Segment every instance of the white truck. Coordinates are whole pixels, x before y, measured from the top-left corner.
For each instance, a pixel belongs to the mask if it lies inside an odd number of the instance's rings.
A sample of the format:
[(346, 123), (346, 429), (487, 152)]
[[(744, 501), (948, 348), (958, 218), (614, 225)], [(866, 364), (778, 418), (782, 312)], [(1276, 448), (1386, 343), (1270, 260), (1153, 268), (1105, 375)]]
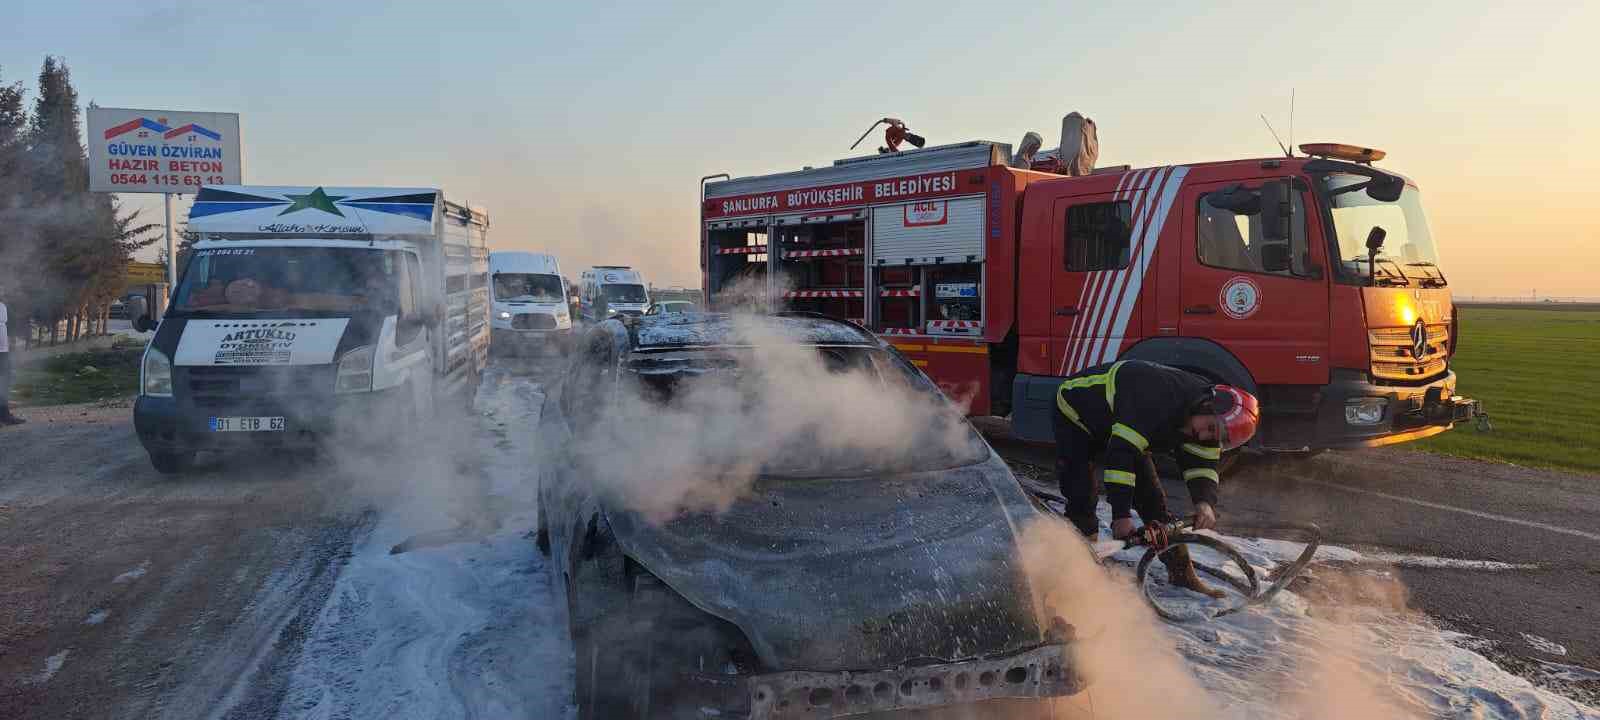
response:
[(569, 302), (569, 289), (555, 256), (545, 253), (514, 251), (491, 252), (488, 261), (491, 295), (491, 352), (497, 355), (541, 351), (549, 349), (565, 350), (573, 328)]
[(134, 415), (136, 431), (157, 470), (171, 474), (188, 468), (198, 451), (223, 451), (263, 446), (315, 445), (331, 438), (391, 442), (450, 396), (470, 396), (487, 361), (489, 342), (487, 215), (482, 209), (447, 201), (440, 190), (430, 188), (209, 186), (198, 191), (187, 226), (199, 235), (167, 310), (144, 354)]
[(648, 308), (650, 299), (641, 274), (627, 266), (596, 266), (583, 272), (580, 280), (582, 287), (580, 311), (585, 321), (595, 323), (620, 315), (642, 315)]

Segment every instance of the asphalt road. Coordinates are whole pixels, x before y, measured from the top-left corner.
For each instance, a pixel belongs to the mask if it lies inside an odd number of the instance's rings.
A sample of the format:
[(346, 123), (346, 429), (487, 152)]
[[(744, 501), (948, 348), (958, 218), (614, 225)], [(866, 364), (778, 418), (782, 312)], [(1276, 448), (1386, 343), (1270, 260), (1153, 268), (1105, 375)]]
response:
[(268, 677), (297, 652), (295, 627), (309, 622), (321, 607), (362, 516), (329, 502), (328, 484), (302, 481), (303, 466), (294, 458), (267, 454), (226, 459), (178, 479), (157, 475), (132, 433), (130, 406), (93, 404), (24, 409), (29, 424), (0, 432), (0, 598), (0, 718), (199, 717), (231, 693), (270, 695), (282, 686)]
[[(1220, 529), (1230, 534), (1298, 539), (1277, 526), (1313, 521), (1323, 529), (1325, 543), (1359, 550), (1376, 560), (1374, 570), (1396, 576), (1405, 595), (1398, 602), (1427, 614), (1440, 625), (1486, 640), (1479, 650), (1509, 670), (1542, 685), (1593, 704), (1600, 698), (1600, 497), (1600, 477), (1430, 455), (1398, 448), (1337, 452), (1296, 460), (1245, 462), (1225, 477), (1221, 496)], [(995, 446), (1010, 460), (1035, 466), (1032, 474), (1048, 476), (1053, 456), (1049, 449), (1012, 442), (998, 426), (984, 427)], [(1177, 479), (1163, 479), (1174, 509), (1188, 511), (1187, 491)], [(1566, 679), (1551, 663), (1579, 667)], [(1563, 655), (1540, 639), (1562, 646)]]

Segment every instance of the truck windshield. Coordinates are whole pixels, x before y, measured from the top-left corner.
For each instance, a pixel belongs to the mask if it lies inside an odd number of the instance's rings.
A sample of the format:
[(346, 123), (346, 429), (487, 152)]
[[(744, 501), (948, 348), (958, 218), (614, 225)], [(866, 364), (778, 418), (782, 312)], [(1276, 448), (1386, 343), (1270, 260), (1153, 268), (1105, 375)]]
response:
[(519, 301), (547, 303), (564, 301), (561, 278), (555, 275), (499, 272), (495, 274), (493, 280), (495, 299), (502, 301)]
[(315, 313), (394, 312), (398, 304), (399, 253), (364, 248), (358, 249), (315, 247), (246, 247), (196, 250), (174, 296), (173, 310), (184, 314), (218, 314), (290, 311)]
[(1444, 275), (1437, 266), (1438, 256), (1417, 188), (1407, 184), (1397, 201), (1387, 202), (1376, 200), (1363, 191), (1339, 191), (1369, 180), (1363, 176), (1345, 173), (1332, 173), (1323, 179), (1324, 196), (1328, 200), (1344, 276), (1366, 278), (1368, 274), (1368, 253), (1364, 243), (1372, 227), (1381, 227), (1386, 233), (1384, 245), (1378, 254), (1375, 269), (1379, 281), (1389, 284), (1419, 284), (1427, 286), (1445, 286)]
[(648, 302), (646, 291), (642, 285), (634, 284), (604, 284), (602, 288), (602, 294), (608, 303), (644, 303)]

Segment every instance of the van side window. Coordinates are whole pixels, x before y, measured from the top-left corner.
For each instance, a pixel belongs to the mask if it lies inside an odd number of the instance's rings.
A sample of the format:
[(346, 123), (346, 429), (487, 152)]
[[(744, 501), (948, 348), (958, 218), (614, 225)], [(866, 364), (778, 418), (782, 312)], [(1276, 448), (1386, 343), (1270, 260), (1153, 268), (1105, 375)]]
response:
[(1066, 271), (1079, 272), (1123, 269), (1130, 265), (1131, 235), (1131, 204), (1128, 200), (1076, 205), (1067, 209), (1064, 243), (1064, 263)]
[[(1204, 194), (1199, 200), (1196, 227), (1196, 247), (1200, 262), (1209, 266), (1255, 273), (1305, 277), (1311, 275), (1308, 269), (1311, 263), (1306, 226), (1306, 212), (1300, 191), (1292, 193), (1292, 213), (1288, 242), (1267, 240), (1263, 234), (1264, 226), (1260, 209), (1238, 199), (1236, 189), (1228, 201), (1222, 199), (1228, 190)], [(1225, 203), (1234, 208), (1222, 207)]]

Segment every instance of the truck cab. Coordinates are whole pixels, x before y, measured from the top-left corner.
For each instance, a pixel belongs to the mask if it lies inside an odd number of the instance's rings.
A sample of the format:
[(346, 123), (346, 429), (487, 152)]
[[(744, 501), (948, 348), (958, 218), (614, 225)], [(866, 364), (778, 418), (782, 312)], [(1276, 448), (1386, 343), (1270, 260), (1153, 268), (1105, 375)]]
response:
[(636, 316), (644, 314), (649, 307), (650, 298), (641, 274), (627, 266), (596, 266), (581, 275), (582, 290), (580, 306), (583, 319), (594, 324), (619, 315)]
[(551, 348), (565, 349), (573, 328), (568, 301), (568, 287), (555, 255), (534, 252), (500, 251), (489, 254), (491, 304), (491, 348), (496, 354), (535, 351)]
[(446, 202), (436, 189), (229, 186), (202, 188), (190, 213), (189, 227), (201, 234), (144, 356), (134, 417), (137, 434), (159, 472), (186, 470), (197, 452), (317, 445), (331, 441), (390, 440), (433, 412), (441, 398), (470, 392), (486, 361), (488, 345), (486, 216), (482, 210)]
[(1455, 396), (1456, 378), (1449, 365), (1457, 334), (1453, 304), (1415, 182), (1372, 165), (1376, 151), (1339, 145), (1307, 145), (1318, 156), (1204, 163), (1030, 183), (1024, 194), (1020, 286), (1040, 289), (1019, 294), (1019, 364), (1012, 395), (1017, 401), (1013, 426), (1020, 437), (1048, 440), (1055, 388), (1063, 377), (1094, 365), (1121, 359), (1150, 360), (1184, 368), (1245, 389), (1262, 400), (1261, 450), (1288, 451), (1395, 443), (1436, 434), (1479, 411), (1476, 403)]

